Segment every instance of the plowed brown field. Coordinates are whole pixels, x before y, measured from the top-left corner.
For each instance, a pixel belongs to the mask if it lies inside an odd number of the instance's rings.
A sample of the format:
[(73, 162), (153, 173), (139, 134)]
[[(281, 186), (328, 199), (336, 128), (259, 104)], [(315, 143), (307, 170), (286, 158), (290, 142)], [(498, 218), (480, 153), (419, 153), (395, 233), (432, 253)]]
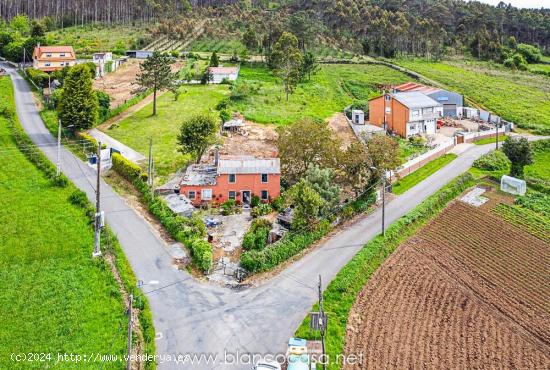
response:
[(550, 369), (550, 245), (488, 212), (457, 201), (448, 207), (440, 216), (421, 230), (416, 236), (400, 246), (397, 250), (372, 277), (357, 298), (349, 317), (346, 338), (345, 354), (363, 354), (364, 361), (361, 365), (343, 366), (347, 369)]

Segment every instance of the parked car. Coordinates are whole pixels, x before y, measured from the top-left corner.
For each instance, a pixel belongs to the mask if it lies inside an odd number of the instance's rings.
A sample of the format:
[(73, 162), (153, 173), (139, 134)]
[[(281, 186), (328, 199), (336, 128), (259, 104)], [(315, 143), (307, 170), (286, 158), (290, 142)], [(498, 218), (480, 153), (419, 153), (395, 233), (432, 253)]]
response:
[(254, 367), (253, 369), (256, 370), (281, 370), (281, 366), (278, 362), (274, 361), (259, 361)]
[(1, 68), (0, 69), (0, 76), (7, 75), (7, 73), (5, 69)]

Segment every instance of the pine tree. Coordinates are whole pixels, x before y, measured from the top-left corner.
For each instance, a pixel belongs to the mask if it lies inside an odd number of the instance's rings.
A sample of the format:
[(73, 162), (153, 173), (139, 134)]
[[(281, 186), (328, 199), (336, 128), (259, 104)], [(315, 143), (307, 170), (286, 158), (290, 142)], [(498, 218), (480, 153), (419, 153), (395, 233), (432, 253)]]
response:
[(172, 73), (170, 68), (171, 60), (169, 56), (162, 54), (158, 52), (154, 52), (152, 56), (148, 57), (140, 66), (140, 72), (137, 77), (136, 82), (142, 89), (153, 89), (153, 116), (157, 114), (157, 92), (161, 90), (170, 88), (173, 84), (176, 75)]
[(87, 65), (78, 65), (71, 68), (65, 79), (60, 102), (58, 108), (59, 118), (64, 128), (74, 124), (75, 129), (83, 130), (91, 127), (98, 121), (98, 113), (99, 107), (98, 98), (92, 87), (92, 73)]

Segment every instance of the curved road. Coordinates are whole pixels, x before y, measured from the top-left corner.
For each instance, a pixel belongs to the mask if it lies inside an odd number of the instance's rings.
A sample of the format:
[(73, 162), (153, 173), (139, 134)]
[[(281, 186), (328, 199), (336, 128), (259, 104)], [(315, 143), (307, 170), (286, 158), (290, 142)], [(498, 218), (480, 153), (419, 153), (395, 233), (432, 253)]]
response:
[[(270, 280), (257, 287), (237, 291), (207, 283), (200, 283), (186, 272), (174, 269), (166, 244), (157, 237), (151, 226), (117, 195), (106, 183), (102, 182), (102, 207), (106, 214), (107, 221), (117, 236), (137, 278), (144, 281), (159, 280), (159, 285), (143, 288), (149, 299), (157, 335), (157, 355), (198, 354), (203, 353), (217, 355), (215, 363), (195, 365), (188, 362), (159, 361), (159, 369), (251, 369), (251, 365), (232, 365), (229, 353), (276, 353), (285, 349), (285, 344), (317, 299), (316, 284), (319, 274), (323, 276), (324, 287), (364, 244), (379, 233), (381, 221), (380, 210), (338, 233)], [(492, 149), (492, 145), (472, 147), (460, 154), (459, 158), (391, 202), (386, 207), (386, 221), (388, 225), (406, 213), (455, 177), (468, 169), (476, 158)], [(56, 157), (55, 140), (44, 125), (39, 115), (29, 86), (11, 67), (4, 65), (13, 80), (18, 116), (24, 128), (34, 143), (55, 163)], [(61, 155), (62, 171), (94, 201), (95, 170), (87, 166), (67, 150), (63, 149)]]

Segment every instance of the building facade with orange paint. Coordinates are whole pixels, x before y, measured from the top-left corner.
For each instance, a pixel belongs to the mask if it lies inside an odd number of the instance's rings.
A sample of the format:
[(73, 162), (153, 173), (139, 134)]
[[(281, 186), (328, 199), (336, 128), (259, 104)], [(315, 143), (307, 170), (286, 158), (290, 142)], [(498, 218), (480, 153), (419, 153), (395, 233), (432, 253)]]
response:
[(77, 64), (75, 52), (71, 46), (43, 46), (37, 45), (33, 52), (33, 68), (39, 70), (46, 72), (52, 72), (68, 66), (73, 66)]
[(219, 204), (231, 199), (242, 204), (250, 204), (253, 196), (258, 196), (262, 202), (269, 202), (280, 195), (280, 162), (278, 158), (271, 158), (267, 159), (247, 156), (228, 156), (217, 160), (213, 165), (198, 164), (189, 166), (179, 186), (180, 194), (186, 196), (195, 207), (205, 203), (215, 202)]
[(384, 128), (388, 131), (393, 132), (404, 138), (414, 135), (421, 134), (436, 134), (436, 121), (443, 116), (443, 105), (431, 98), (420, 92), (412, 91), (408, 92), (387, 93), (379, 97), (369, 100), (369, 122), (374, 125)]

